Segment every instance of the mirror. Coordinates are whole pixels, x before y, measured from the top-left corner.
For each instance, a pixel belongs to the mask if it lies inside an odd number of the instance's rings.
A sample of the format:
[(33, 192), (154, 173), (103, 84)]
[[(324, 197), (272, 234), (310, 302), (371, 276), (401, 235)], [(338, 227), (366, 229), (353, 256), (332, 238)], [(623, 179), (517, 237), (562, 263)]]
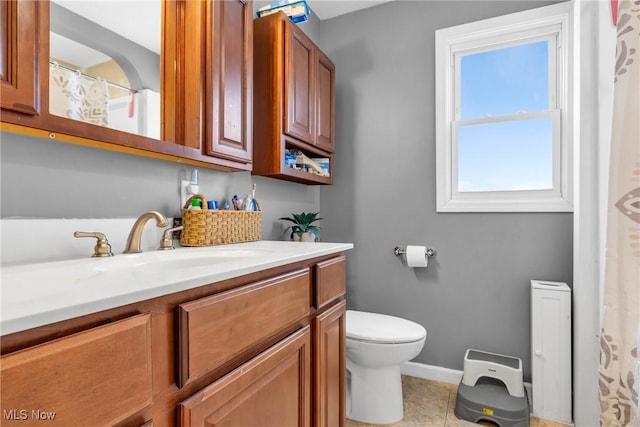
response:
[(96, 0), (92, 1), (50, 0), (50, 17), (49, 110), (51, 114), (161, 140), (160, 64), (162, 0)]

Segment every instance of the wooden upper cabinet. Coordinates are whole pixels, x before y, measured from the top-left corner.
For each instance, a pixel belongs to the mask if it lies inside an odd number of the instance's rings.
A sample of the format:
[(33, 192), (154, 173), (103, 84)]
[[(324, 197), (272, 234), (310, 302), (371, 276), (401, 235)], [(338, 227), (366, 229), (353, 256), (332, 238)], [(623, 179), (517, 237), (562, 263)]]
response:
[(317, 146), (330, 152), (333, 152), (335, 148), (334, 139), (335, 141), (335, 66), (327, 56), (322, 52), (317, 50), (316, 97), (316, 125), (315, 142)]
[(285, 82), (285, 117), (284, 124), (286, 133), (303, 141), (330, 152), (334, 152), (334, 116), (335, 102), (334, 97), (335, 67), (331, 60), (321, 51), (314, 44), (296, 25), (285, 25), (285, 61), (286, 65), (284, 78)]
[[(254, 155), (253, 174), (308, 184), (332, 184), (332, 165), (335, 146), (335, 68), (333, 63), (305, 34), (299, 27), (289, 21), (285, 13), (279, 12), (254, 20), (254, 124), (257, 131), (254, 136)], [(301, 154), (320, 164), (329, 162), (329, 176), (304, 171), (307, 166), (293, 168), (285, 160), (286, 152)]]
[(252, 147), (253, 45), (253, 24), (252, 15), (253, 11), (251, 1), (241, 0), (206, 2), (205, 49), (205, 121), (205, 154), (219, 156), (246, 163), (252, 163)]
[(2, 108), (31, 115), (39, 115), (38, 56), (39, 51), (38, 12), (41, 6), (40, 2), (34, 1), (2, 0), (0, 4), (0, 99)]
[(285, 30), (285, 61), (286, 65), (284, 78), (286, 82), (284, 86), (286, 103), (284, 117), (285, 133), (286, 133), (308, 143), (314, 144), (314, 113), (315, 109), (314, 88), (314, 64), (315, 50), (309, 38), (296, 25), (286, 25)]
[(253, 39), (252, 2), (240, 0), (222, 1), (198, 1), (179, 1), (165, 12), (165, 23), (164, 64), (166, 72), (163, 78), (164, 85), (167, 89), (163, 96), (165, 107), (164, 132), (180, 145), (199, 150), (201, 155), (199, 160), (208, 161), (233, 170), (250, 170), (252, 159)]

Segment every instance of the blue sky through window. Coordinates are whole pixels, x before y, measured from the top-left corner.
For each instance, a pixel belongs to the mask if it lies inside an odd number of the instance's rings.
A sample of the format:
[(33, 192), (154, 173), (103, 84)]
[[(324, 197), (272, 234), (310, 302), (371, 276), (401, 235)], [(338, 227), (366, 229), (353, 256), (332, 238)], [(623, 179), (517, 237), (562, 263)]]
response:
[[(489, 191), (539, 190), (552, 188), (553, 158), (553, 123), (550, 117), (516, 120), (461, 126), (458, 131), (458, 192)], [(460, 119), (464, 120), (515, 114), (522, 112), (537, 112), (549, 110), (549, 86), (548, 41), (544, 40), (495, 50), (466, 55), (461, 58), (460, 81)]]
[(458, 191), (463, 192), (488, 191), (512, 191), (552, 189), (553, 179), (553, 166), (552, 162), (553, 150), (553, 125), (551, 117), (544, 117), (517, 121), (506, 121), (472, 125), (460, 127), (458, 133)]

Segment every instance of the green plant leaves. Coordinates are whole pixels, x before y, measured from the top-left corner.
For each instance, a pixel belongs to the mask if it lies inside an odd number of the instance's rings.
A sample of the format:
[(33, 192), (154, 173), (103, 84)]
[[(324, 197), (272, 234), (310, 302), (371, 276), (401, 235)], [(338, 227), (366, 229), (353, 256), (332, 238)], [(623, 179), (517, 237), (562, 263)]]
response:
[(291, 238), (295, 232), (300, 238), (304, 232), (313, 232), (316, 236), (320, 236), (320, 227), (312, 224), (315, 222), (324, 219), (322, 218), (318, 218), (319, 212), (314, 213), (310, 213), (302, 212), (303, 213), (296, 214), (292, 213), (290, 217), (283, 217), (278, 219), (291, 222), (295, 224), (288, 227), (283, 231), (285, 232), (291, 229)]

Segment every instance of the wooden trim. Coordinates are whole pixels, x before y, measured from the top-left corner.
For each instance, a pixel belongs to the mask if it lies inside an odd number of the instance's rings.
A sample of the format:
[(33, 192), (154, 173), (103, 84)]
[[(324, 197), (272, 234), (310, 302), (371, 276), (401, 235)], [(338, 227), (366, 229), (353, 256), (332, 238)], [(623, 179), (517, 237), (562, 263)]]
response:
[(182, 126), (182, 132), (178, 141), (182, 145), (196, 149), (202, 153), (203, 129), (202, 120), (204, 83), (203, 78), (204, 74), (203, 53), (204, 45), (202, 28), (205, 24), (204, 8), (206, 3), (200, 0), (182, 0), (181, 2), (184, 6), (184, 17), (179, 34), (184, 34), (184, 40), (177, 40), (180, 44), (179, 63), (180, 72), (178, 78), (180, 85), (177, 96), (179, 105), (183, 108), (178, 119)]
[[(3, 131), (55, 141), (69, 143), (111, 151), (130, 154), (188, 165), (209, 168), (215, 167), (211, 163), (155, 152), (127, 146), (114, 144), (98, 140), (49, 131), (5, 122), (0, 122), (0, 131)], [(215, 169), (230, 171), (237, 171), (239, 168), (232, 166), (224, 167), (216, 164)]]
[(177, 103), (178, 89), (175, 63), (177, 63), (177, 34), (179, 30), (178, 7), (176, 0), (166, 0), (162, 2), (162, 20), (161, 55), (162, 61), (160, 61), (161, 99), (161, 122), (162, 136), (165, 141), (176, 143), (177, 139), (178, 113)]
[(284, 23), (276, 13), (253, 21), (254, 28), (253, 41), (254, 45), (253, 52), (254, 56), (253, 89), (254, 98), (253, 105), (253, 128), (257, 130), (253, 137), (254, 142), (253, 146), (254, 160), (252, 173), (258, 175), (267, 175), (280, 170), (284, 154), (283, 149), (275, 141), (280, 141), (283, 129), (284, 92), (281, 85), (273, 82), (284, 82)]

